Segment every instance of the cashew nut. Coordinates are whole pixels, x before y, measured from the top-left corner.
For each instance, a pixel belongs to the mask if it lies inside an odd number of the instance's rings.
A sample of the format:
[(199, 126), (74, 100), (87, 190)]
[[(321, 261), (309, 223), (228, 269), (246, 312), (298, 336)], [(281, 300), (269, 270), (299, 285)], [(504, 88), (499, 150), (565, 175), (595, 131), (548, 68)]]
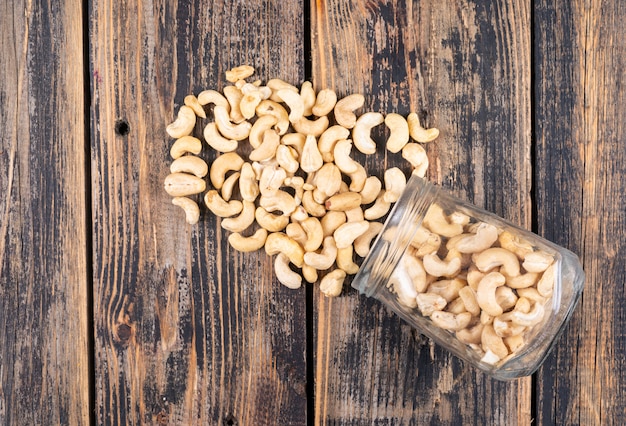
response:
[(340, 169), (334, 163), (325, 163), (317, 172), (315, 176), (314, 183), (316, 187), (317, 199), (315, 201), (319, 203), (336, 194), (340, 189), (342, 181), (341, 173)]
[(397, 201), (400, 197), (406, 186), (407, 182), (406, 178), (403, 172), (397, 167), (392, 167), (394, 168), (387, 169), (384, 173), (385, 192), (383, 198), (386, 202), (393, 203)]
[(275, 118), (276, 122), (274, 128), (278, 131), (279, 135), (284, 135), (288, 130), (290, 124), (288, 114), (286, 110), (282, 105), (277, 102), (268, 99), (260, 102), (256, 109), (256, 112), (259, 117), (266, 116), (271, 116)]
[(296, 241), (281, 232), (275, 232), (268, 235), (265, 244), (265, 250), (267, 254), (271, 256), (280, 252), (285, 254), (294, 265), (298, 267), (302, 267), (304, 260), (304, 250)]
[(539, 294), (545, 297), (549, 297), (552, 295), (553, 291), (555, 275), (554, 274), (554, 265), (551, 265), (542, 275), (541, 279), (537, 283), (537, 290)]
[(382, 182), (375, 176), (371, 176), (366, 178), (364, 185), (360, 193), (362, 200), (363, 205), (369, 204), (375, 201), (379, 194), (382, 188)]
[(481, 252), (492, 246), (498, 240), (498, 231), (496, 227), (490, 224), (482, 222), (477, 226), (475, 234), (461, 238), (453, 247), (458, 251), (462, 253), (472, 253)]
[(360, 193), (364, 186), (367, 179), (367, 173), (364, 167), (357, 162), (357, 168), (355, 172), (347, 174), (350, 180), (350, 184), (348, 190), (352, 192)]
[(346, 272), (340, 269), (335, 269), (327, 274), (323, 277), (320, 283), (320, 291), (327, 297), (335, 297), (340, 295), (343, 288), (343, 284), (346, 277)]
[(239, 181), (239, 189), (242, 199), (246, 201), (254, 202), (259, 194), (260, 190), (253, 167), (250, 163), (246, 162), (242, 165)]
[(187, 173), (192, 174), (200, 178), (204, 177), (208, 172), (208, 166), (206, 162), (199, 157), (188, 155), (179, 158), (175, 160), (171, 163), (170, 168), (171, 173)]
[(344, 192), (332, 196), (326, 200), (325, 205), (326, 210), (333, 211), (345, 211), (359, 207), (360, 207), (361, 203), (361, 195), (356, 192)]
[(545, 310), (543, 304), (535, 302), (532, 307), (530, 312), (526, 313), (514, 310), (502, 315), (503, 319), (510, 320), (514, 324), (521, 326), (531, 327), (539, 323), (543, 319), (545, 314)]
[(477, 301), (475, 291), (469, 286), (465, 286), (459, 290), (459, 296), (463, 302), (465, 309), (469, 312), (474, 316), (479, 316), (481, 309)]
[(301, 165), (300, 166), (303, 171), (310, 173), (314, 172), (318, 170), (323, 166), (324, 162), (320, 152), (318, 148), (317, 142), (314, 136), (308, 135), (306, 138), (301, 157), (300, 161)]
[(387, 285), (396, 295), (399, 303), (411, 309), (417, 307), (417, 298), (418, 294), (411, 279), (406, 270), (402, 268), (397, 268), (392, 272)]
[(272, 159), (276, 156), (276, 152), (278, 147), (280, 143), (280, 137), (277, 132), (273, 129), (268, 129), (263, 133), (263, 137), (261, 145), (252, 151), (249, 155), (249, 159), (252, 161), (258, 161), (260, 162)]
[(484, 276), (479, 283), (476, 293), (476, 298), (477, 302), (483, 311), (489, 315), (494, 316), (498, 316), (503, 313), (503, 309), (498, 303), (496, 297), (496, 289), (505, 284), (505, 277), (501, 274), (497, 272), (492, 272)]
[(242, 80), (254, 74), (254, 67), (247, 65), (242, 65), (233, 68), (225, 72), (225, 76), (227, 81), (232, 82), (237, 82), (238, 80)]
[(539, 278), (539, 273), (535, 273), (527, 272), (527, 273), (513, 277), (506, 277), (506, 283), (510, 288), (515, 289), (527, 288), (532, 286), (536, 284)]
[(214, 149), (219, 152), (223, 152), (223, 153), (235, 151), (238, 147), (238, 141), (226, 138), (219, 133), (217, 126), (215, 122), (211, 122), (205, 126), (203, 134), (206, 142)]
[(363, 95), (359, 94), (352, 94), (337, 101), (334, 107), (334, 116), (337, 123), (346, 128), (351, 129), (355, 126), (357, 119), (353, 111), (363, 106), (365, 99)]
[(235, 187), (239, 180), (240, 172), (233, 172), (229, 177), (225, 179), (221, 189), (221, 194), (222, 198), (226, 201), (230, 201)]
[(520, 273), (520, 266), (516, 255), (503, 248), (496, 247), (492, 247), (480, 253), (474, 254), (472, 258), (474, 263), (481, 272), (486, 272), (496, 267), (501, 266), (504, 273), (510, 277), (517, 277)]
[(300, 224), (296, 221), (292, 221), (292, 222), (288, 224), (285, 230), (286, 235), (295, 241), (302, 247), (307, 241), (307, 235), (305, 231)]
[(524, 257), (524, 261), (522, 265), (526, 271), (531, 272), (544, 272), (554, 261), (554, 257), (551, 255), (542, 251), (534, 251), (536, 252), (529, 253)]
[(241, 212), (238, 216), (230, 218), (226, 218), (221, 221), (221, 226), (225, 229), (232, 232), (241, 232), (248, 228), (251, 224), (252, 225), (255, 219), (255, 210), (256, 210), (254, 202), (244, 200), (242, 203), (243, 207)]
[(302, 98), (299, 93), (289, 89), (281, 89), (276, 92), (276, 94), (289, 108), (289, 120), (292, 124), (300, 120), (304, 115), (304, 102)]
[(278, 102), (282, 102), (282, 98), (277, 94), (281, 90), (289, 90), (297, 94), (299, 92), (298, 88), (280, 79), (275, 78), (268, 81), (266, 84), (272, 91), (272, 95), (270, 99)]
[(375, 201), (373, 205), (364, 211), (364, 215), (365, 219), (370, 220), (375, 220), (380, 218), (387, 214), (392, 204), (384, 200), (384, 189), (379, 194)]
[(184, 210), (187, 223), (193, 225), (197, 223), (199, 219), (200, 213), (198, 204), (194, 201), (187, 197), (176, 197), (172, 198), (172, 204), (180, 207)]
[(202, 105), (194, 95), (189, 95), (184, 98), (184, 104), (192, 109), (197, 116), (202, 118), (206, 118), (206, 113)]
[(248, 138), (252, 127), (252, 124), (247, 121), (243, 121), (237, 124), (232, 123), (228, 111), (222, 106), (218, 105), (214, 107), (214, 113), (215, 121), (218, 131), (226, 138), (238, 141)]
[(416, 231), (414, 235), (410, 244), (416, 249), (415, 255), (422, 257), (427, 254), (430, 254), (438, 251), (441, 245), (441, 237), (437, 234), (430, 231), (421, 225)]
[(227, 109), (227, 111), (230, 111), (230, 105), (225, 97), (219, 92), (215, 90), (205, 90), (198, 94), (197, 98), (199, 103), (204, 106), (209, 104), (220, 105)]
[(452, 277), (458, 274), (461, 269), (461, 260), (458, 258), (454, 258), (448, 261), (443, 260), (438, 257), (436, 253), (425, 254), (423, 258), (423, 265), (428, 274), (437, 277), (445, 276), (446, 277)]
[(216, 158), (211, 165), (209, 174), (210, 180), (214, 188), (220, 190), (226, 177), (226, 173), (230, 171), (240, 171), (245, 161), (235, 152), (229, 152), (221, 155)]
[(498, 361), (504, 358), (508, 355), (508, 349), (504, 343), (502, 338), (497, 335), (492, 325), (488, 324), (489, 325), (484, 325), (481, 335), (481, 343), (482, 349), (487, 352), (491, 351), (498, 359)]
[(426, 292), (428, 293), (421, 293), (417, 294), (416, 299), (417, 306), (423, 316), (431, 316), (435, 311), (439, 311), (445, 308), (448, 302), (441, 296), (437, 294)]
[(259, 183), (258, 183), (261, 194), (267, 195), (271, 196), (272, 193), (282, 187), (287, 176), (286, 171), (282, 167), (278, 166), (266, 166), (263, 170), (259, 179)]
[(356, 172), (358, 169), (358, 163), (351, 158), (350, 155), (352, 147), (352, 142), (347, 139), (343, 139), (337, 141), (334, 146), (333, 151), (333, 155), (334, 161), (336, 165), (343, 173), (348, 174)]
[(311, 120), (305, 117), (303, 117), (296, 121), (292, 123), (295, 130), (299, 133), (307, 135), (311, 135), (317, 137), (323, 134), (325, 130), (329, 127), (329, 120), (327, 116), (322, 116), (314, 120)]
[(399, 114), (391, 113), (385, 117), (384, 122), (390, 131), (390, 135), (387, 140), (386, 147), (387, 150), (393, 153), (399, 152), (409, 141), (409, 126), (406, 119)]
[(504, 321), (499, 317), (495, 317), (493, 323), (493, 327), (495, 332), (499, 337), (504, 338), (510, 337), (522, 334), (527, 328), (524, 326), (514, 324), (510, 321)]
[(206, 184), (204, 180), (193, 175), (185, 173), (171, 173), (164, 179), (164, 189), (171, 197), (181, 197), (198, 194), (202, 192), (206, 189)]
[(313, 197), (313, 191), (305, 191), (302, 200), (302, 205), (309, 215), (316, 217), (321, 217), (323, 218), (326, 214), (326, 210), (323, 205), (316, 202)]
[[(235, 86), (225, 86), (223, 89), (224, 94), (230, 106), (230, 110), (227, 108), (225, 108), (229, 114), (230, 120), (234, 123), (242, 123), (245, 119), (242, 114), (239, 106), (242, 98), (243, 98), (243, 93)], [(216, 103), (216, 107), (218, 106)]]
[(531, 244), (525, 241), (523, 241), (516, 235), (509, 231), (503, 231), (500, 235), (498, 239), (501, 247), (516, 254), (519, 259), (524, 259), (527, 254), (533, 252), (533, 248)]
[(337, 267), (343, 270), (348, 274), (353, 275), (357, 273), (360, 267), (353, 261), (353, 246), (349, 245), (350, 246), (338, 249), (336, 261)]
[(429, 164), (429, 160), (425, 149), (420, 145), (416, 143), (407, 143), (402, 149), (402, 157), (406, 160), (411, 164), (413, 169), (413, 173), (419, 177), (424, 178), (428, 170)]
[(313, 267), (306, 264), (303, 264), (302, 269), (302, 275), (305, 280), (309, 283), (313, 283), (317, 282), (318, 278), (318, 274), (317, 270)]
[(166, 131), (170, 137), (177, 139), (185, 136), (190, 135), (196, 123), (196, 115), (193, 109), (186, 105), (182, 105), (179, 110), (177, 117), (175, 121), (166, 127)]
[(373, 112), (367, 112), (360, 116), (357, 120), (352, 131), (353, 142), (355, 147), (361, 152), (367, 155), (376, 153), (376, 142), (371, 137), (371, 129), (384, 122), (384, 117), (381, 113)]
[(438, 128), (424, 129), (421, 124), (418, 115), (415, 113), (410, 113), (407, 117), (407, 121), (409, 129), (409, 134), (415, 141), (423, 143), (431, 142), (439, 136), (439, 132)]
[(257, 118), (255, 122), (252, 126), (249, 133), (248, 140), (253, 149), (259, 148), (262, 144), (265, 136), (265, 132), (271, 129), (277, 124), (277, 118), (271, 115), (265, 115)]
[(279, 215), (273, 214), (269, 212), (262, 207), (257, 207), (255, 214), (255, 218), (258, 224), (265, 229), (270, 232), (277, 232), (281, 231), (286, 228), (289, 223), (289, 216)]
[(320, 222), (317, 218), (313, 217), (309, 217), (300, 223), (302, 227), (306, 233), (307, 240), (304, 246), (304, 250), (307, 252), (315, 251), (320, 247), (323, 241), (323, 230)]
[(433, 323), (439, 327), (446, 330), (454, 331), (458, 331), (467, 328), (473, 316), (468, 312), (461, 313), (455, 314), (450, 312), (440, 311), (434, 311), (430, 317)]
[(228, 240), (229, 244), (236, 250), (240, 252), (252, 252), (258, 250), (264, 246), (267, 238), (268, 234), (267, 230), (263, 228), (259, 228), (253, 235), (249, 237), (245, 237), (238, 233), (233, 233), (229, 235)]
[(482, 331), (484, 326), (482, 323), (478, 323), (471, 327), (460, 330), (455, 333), (457, 339), (463, 343), (470, 345), (473, 344), (480, 344), (481, 340)]
[(332, 236), (328, 236), (323, 239), (322, 250), (319, 252), (308, 252), (304, 253), (304, 262), (305, 264), (313, 267), (318, 270), (326, 270), (332, 266), (336, 259), (338, 250), (333, 237)]
[(290, 261), (288, 257), (284, 253), (279, 252), (275, 260), (274, 265), (274, 269), (275, 275), (279, 282), (287, 287), (291, 289), (296, 289), (301, 287), (302, 281), (302, 277), (297, 273), (291, 270), (289, 266)]
[(317, 94), (316, 100), (314, 105), (312, 108), (312, 114), (319, 117), (328, 115), (333, 109), (337, 101), (337, 95), (333, 90), (329, 89), (321, 89)]
[(246, 119), (250, 119), (255, 116), (257, 106), (259, 105), (262, 100), (263, 95), (260, 90), (256, 90), (251, 92), (246, 92), (242, 89), (243, 95), (240, 104), (240, 109), (242, 116)]
[(353, 244), (354, 240), (367, 231), (369, 227), (369, 222), (365, 221), (357, 222), (347, 222), (338, 227), (333, 234), (334, 239), (336, 245), (338, 249), (346, 247)]
[(448, 218), (439, 204), (432, 204), (428, 210), (424, 218), (423, 223), (429, 230), (442, 236), (450, 238), (463, 233), (463, 226), (460, 224), (450, 223)]
[(170, 154), (173, 159), (177, 159), (188, 153), (192, 154), (197, 155), (202, 151), (202, 143), (199, 139), (192, 136), (182, 136), (173, 143), (170, 150)]
[[(420, 259), (414, 256), (409, 254), (402, 257), (401, 262), (402, 267), (406, 270), (413, 283), (414, 287), (419, 294), (425, 292), (429, 284), (426, 272)], [(355, 248), (357, 243), (355, 240)], [(377, 223), (379, 222), (371, 222), (373, 223)]]
[(496, 302), (502, 307), (503, 311), (507, 311), (515, 306), (518, 298), (514, 290), (507, 286), (504, 285), (497, 288), (495, 292)]
[[(466, 286), (466, 282), (458, 278), (454, 278), (454, 279), (434, 281), (428, 285), (427, 290), (429, 293), (433, 293), (438, 294), (444, 298), (449, 303), (455, 299), (459, 298), (459, 290)], [(423, 262), (424, 270), (428, 272)]]
[(276, 154), (276, 159), (279, 165), (288, 173), (293, 174), (297, 172), (300, 167), (300, 164), (297, 159), (297, 152), (292, 148), (288, 146), (282, 144), (277, 147)]
[(278, 210), (283, 212), (283, 214), (287, 216), (294, 212), (298, 205), (293, 197), (288, 193), (282, 190), (277, 190), (270, 193), (261, 195), (260, 200), (260, 206), (267, 210), (269, 212), (277, 211)]
[(345, 213), (340, 211), (331, 211), (322, 216), (320, 221), (323, 229), (324, 237), (332, 236), (336, 229), (347, 221)]
[(216, 216), (221, 217), (230, 217), (238, 214), (242, 211), (243, 207), (243, 203), (237, 200), (233, 200), (226, 202), (219, 194), (216, 190), (209, 190), (204, 197), (204, 201), (207, 206)]
[(325, 130), (320, 136), (318, 142), (318, 148), (325, 162), (337, 161), (334, 158), (334, 150), (335, 146), (338, 141), (347, 139), (350, 135), (350, 131), (345, 127), (338, 125), (334, 125)]

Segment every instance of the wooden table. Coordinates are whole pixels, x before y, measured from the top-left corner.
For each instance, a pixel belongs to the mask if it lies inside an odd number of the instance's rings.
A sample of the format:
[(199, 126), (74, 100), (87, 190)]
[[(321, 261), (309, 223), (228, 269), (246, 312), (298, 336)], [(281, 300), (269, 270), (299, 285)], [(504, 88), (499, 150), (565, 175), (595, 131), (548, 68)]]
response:
[[(14, 0), (0, 3), (0, 424), (157, 424), (248, 425), (348, 424), (352, 425), (467, 424), (623, 424), (626, 407), (626, 304), (624, 300), (626, 216), (625, 212), (626, 10), (620, 1), (576, 0), (569, 2), (403, 0), (382, 2), (349, 0), (285, 1), (64, 1)], [(172, 140), (164, 132), (187, 94), (225, 87), (224, 71), (241, 63), (254, 65), (261, 80), (277, 77), (296, 84), (309, 79), (316, 89), (334, 88), (340, 96), (359, 92), (367, 97), (364, 110), (419, 114), (425, 124), (441, 129), (441, 137), (428, 147), (429, 179), (458, 195), (569, 248), (581, 257), (587, 275), (586, 292), (556, 348), (535, 376), (508, 382), (493, 381), (439, 348), (379, 304), (346, 287), (340, 298), (326, 299), (315, 284), (291, 291), (278, 283), (265, 253), (239, 254), (230, 249), (215, 218), (204, 213), (199, 225), (189, 226), (163, 189)], [(381, 151), (364, 163), (373, 175), (398, 161)]]

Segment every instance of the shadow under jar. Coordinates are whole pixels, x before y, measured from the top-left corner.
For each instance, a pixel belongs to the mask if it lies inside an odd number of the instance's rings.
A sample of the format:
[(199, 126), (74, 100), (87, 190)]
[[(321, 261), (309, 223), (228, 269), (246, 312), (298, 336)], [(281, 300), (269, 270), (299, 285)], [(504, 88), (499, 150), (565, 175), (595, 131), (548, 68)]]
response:
[(577, 256), (570, 251), (488, 212), (455, 197), (417, 176), (412, 174), (402, 195), (393, 208), (351, 285), (369, 297), (374, 297), (391, 309), (419, 331), (460, 358), (497, 379), (506, 380), (533, 374), (546, 358), (572, 313), (582, 293), (585, 276)]

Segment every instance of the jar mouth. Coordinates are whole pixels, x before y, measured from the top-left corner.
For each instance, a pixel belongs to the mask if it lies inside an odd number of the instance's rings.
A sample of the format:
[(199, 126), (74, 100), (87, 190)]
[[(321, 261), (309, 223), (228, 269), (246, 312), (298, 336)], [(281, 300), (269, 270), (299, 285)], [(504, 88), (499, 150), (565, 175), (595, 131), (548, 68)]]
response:
[(386, 281), (397, 265), (421, 224), (430, 206), (436, 198), (439, 191), (437, 187), (413, 173), (408, 181), (404, 191), (392, 208), (379, 234), (374, 241), (368, 254), (365, 258), (351, 285), (361, 293), (369, 297), (376, 293), (382, 286), (386, 285)]

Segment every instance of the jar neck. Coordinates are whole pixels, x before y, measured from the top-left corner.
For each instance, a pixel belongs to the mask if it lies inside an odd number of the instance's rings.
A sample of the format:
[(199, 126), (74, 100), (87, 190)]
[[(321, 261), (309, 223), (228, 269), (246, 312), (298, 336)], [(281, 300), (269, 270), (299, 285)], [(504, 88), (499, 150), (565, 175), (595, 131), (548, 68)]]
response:
[(371, 248), (352, 284), (352, 286), (369, 297), (373, 295), (381, 288), (385, 286), (401, 258), (411, 242), (417, 230), (421, 225), (425, 215), (431, 205), (436, 199), (439, 189), (419, 176), (412, 174), (401, 196), (391, 210), (383, 228)]

